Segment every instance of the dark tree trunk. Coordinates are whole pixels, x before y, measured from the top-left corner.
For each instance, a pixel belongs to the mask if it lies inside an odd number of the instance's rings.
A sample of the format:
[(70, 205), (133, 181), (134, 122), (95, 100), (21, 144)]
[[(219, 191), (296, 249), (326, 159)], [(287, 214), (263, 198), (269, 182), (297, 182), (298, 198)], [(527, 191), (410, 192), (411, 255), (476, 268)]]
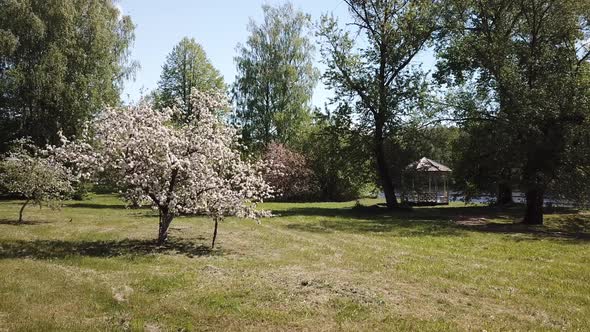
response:
[(378, 153), (377, 160), (377, 164), (379, 175), (381, 181), (382, 187), (386, 201), (386, 204), (389, 209), (394, 209), (398, 207), (398, 203), (397, 198), (395, 192), (395, 188), (387, 165), (384, 159), (383, 152)]
[(375, 140), (375, 146), (376, 162), (377, 170), (384, 194), (386, 200), (386, 204), (389, 209), (394, 209), (398, 207), (397, 198), (395, 192), (395, 188), (389, 170), (389, 168), (386, 161), (384, 148), (383, 129), (383, 124), (380, 124), (378, 120), (376, 125)]
[(218, 230), (218, 226), (219, 218), (215, 217), (217, 218), (214, 218), (214, 230), (212, 242), (211, 248), (214, 249), (217, 236)]
[(543, 190), (536, 188), (530, 189), (525, 193), (526, 199), (526, 209), (524, 218), (523, 223), (530, 225), (543, 225), (543, 210), (544, 194)]
[(510, 185), (506, 183), (500, 183), (498, 186), (497, 200), (496, 204), (500, 206), (505, 205), (511, 204), (514, 202), (513, 199), (513, 194), (512, 189)]
[(27, 199), (23, 205), (22, 206), (19, 213), (19, 218), (18, 223), (23, 223), (23, 212), (25, 208), (28, 204), (31, 201)]
[(159, 228), (158, 235), (158, 243), (161, 244), (165, 243), (167, 239), (168, 235), (168, 230), (174, 216), (171, 214), (166, 210), (160, 210)]

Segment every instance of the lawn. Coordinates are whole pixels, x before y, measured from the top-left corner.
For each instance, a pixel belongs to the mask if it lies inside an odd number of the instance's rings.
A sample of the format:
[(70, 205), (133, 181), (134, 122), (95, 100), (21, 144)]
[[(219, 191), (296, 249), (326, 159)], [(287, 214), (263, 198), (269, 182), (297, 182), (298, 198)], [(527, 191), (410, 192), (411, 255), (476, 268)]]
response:
[[(156, 247), (157, 214), (149, 209), (127, 210), (114, 196), (97, 195), (90, 200), (68, 203), (60, 212), (32, 207), (25, 211), (26, 225), (16, 225), (19, 201), (0, 201), (0, 331), (65, 331), (127, 330), (148, 331), (236, 330), (244, 331), (287, 330), (584, 330), (590, 326), (590, 213), (560, 210), (546, 216), (546, 227), (526, 227), (512, 223), (520, 218), (519, 209), (498, 210), (484, 207), (457, 205), (391, 213), (377, 208), (354, 207), (354, 203), (265, 204), (279, 216), (260, 222), (230, 219), (221, 224), (217, 249), (209, 251), (213, 222), (200, 217), (180, 218), (173, 221), (169, 244)], [(363, 201), (368, 206), (376, 201)]]

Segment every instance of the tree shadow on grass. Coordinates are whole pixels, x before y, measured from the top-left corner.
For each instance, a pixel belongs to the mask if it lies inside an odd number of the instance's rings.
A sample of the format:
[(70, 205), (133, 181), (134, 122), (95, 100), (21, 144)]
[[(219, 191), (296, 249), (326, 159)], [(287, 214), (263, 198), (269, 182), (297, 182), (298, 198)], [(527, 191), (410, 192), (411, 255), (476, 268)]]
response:
[(557, 240), (568, 240), (581, 243), (590, 241), (590, 233), (583, 231), (569, 229), (568, 227), (562, 228), (551, 225), (545, 225), (541, 226), (533, 225), (528, 225), (520, 223), (487, 223), (479, 225), (460, 225), (460, 227), (466, 230), (471, 231), (509, 235), (524, 235), (527, 237), (517, 237), (513, 239), (517, 241), (530, 240), (550, 239)]
[[(210, 247), (187, 240), (181, 239), (170, 239), (165, 245), (159, 245), (153, 240), (125, 239), (126, 240), (86, 241), (41, 240), (23, 241), (25, 240), (13, 241), (6, 241), (0, 242), (0, 259), (30, 258), (37, 259), (56, 259), (79, 256), (96, 257), (113, 257), (124, 256), (165, 254), (174, 255), (182, 255), (190, 258), (203, 256), (220, 255), (224, 253), (222, 250), (211, 250)], [(199, 242), (205, 240), (204, 238), (198, 238)]]
[[(461, 216), (472, 217), (481, 215), (485, 215), (489, 218), (502, 219), (511, 219), (522, 218), (524, 211), (524, 206), (517, 204), (507, 207), (473, 206), (474, 205), (456, 206), (450, 206), (402, 208), (398, 210), (390, 210), (384, 207), (376, 205), (345, 208), (303, 207), (295, 207), (283, 210), (277, 210), (273, 211), (276, 215), (285, 217), (294, 216), (338, 217), (361, 219), (398, 218), (418, 218), (425, 217), (431, 220), (450, 220)], [(551, 211), (545, 211), (545, 215), (560, 214), (577, 214), (580, 210), (568, 208), (552, 208)]]
[(519, 222), (522, 217), (522, 206), (512, 206), (507, 208), (474, 206), (421, 208), (395, 211), (373, 206), (357, 208), (294, 208), (276, 212), (281, 216), (287, 217), (299, 215), (321, 217), (318, 222), (290, 223), (285, 226), (290, 229), (318, 233), (330, 233), (336, 231), (354, 233), (392, 233), (399, 236), (461, 236), (471, 232), (493, 233), (509, 235), (517, 235), (514, 240), (546, 239), (565, 240), (570, 240), (574, 242), (583, 242), (590, 241), (590, 219), (576, 215), (579, 211), (572, 209), (556, 209), (546, 215), (557, 214), (564, 214), (557, 221), (553, 220), (542, 226), (532, 226), (523, 224)]
[(140, 210), (139, 208), (135, 209), (127, 208), (128, 207), (124, 204), (107, 204), (85, 203), (68, 203), (70, 204), (65, 204), (65, 207), (72, 208), (76, 208), (97, 209), (123, 209), (136, 210)]
[(30, 220), (24, 219), (23, 222), (19, 222), (18, 219), (10, 219), (2, 218), (4, 219), (0, 219), (0, 225), (24, 226), (29, 226), (47, 224), (51, 223), (51, 221), (39, 220)]
[(449, 218), (458, 214), (465, 214), (470, 215), (482, 213), (482, 207), (468, 207), (424, 208), (404, 208), (397, 210), (392, 210), (375, 205), (368, 206), (345, 208), (302, 207), (295, 207), (283, 210), (272, 211), (277, 215), (282, 217), (299, 216), (322, 217), (335, 217), (355, 219), (368, 219), (405, 218), (414, 218), (422, 216), (427, 216), (431, 219), (448, 220)]
[(321, 219), (317, 222), (313, 223), (291, 223), (285, 226), (290, 229), (316, 233), (331, 233), (336, 232), (359, 233), (394, 233), (399, 236), (405, 236), (409, 237), (418, 236), (456, 236), (461, 235), (462, 231), (459, 227), (456, 227), (452, 221), (440, 219), (426, 220), (413, 218), (378, 216), (380, 217), (373, 217), (348, 219)]

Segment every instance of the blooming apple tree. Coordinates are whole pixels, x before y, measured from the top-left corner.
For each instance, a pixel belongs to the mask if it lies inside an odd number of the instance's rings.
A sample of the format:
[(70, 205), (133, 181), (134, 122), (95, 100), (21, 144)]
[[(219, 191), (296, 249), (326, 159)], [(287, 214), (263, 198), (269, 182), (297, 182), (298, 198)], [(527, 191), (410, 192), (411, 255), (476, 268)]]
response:
[(212, 248), (215, 244), (218, 222), (228, 215), (255, 219), (270, 213), (256, 209), (256, 204), (271, 195), (272, 191), (263, 179), (264, 163), (255, 164), (242, 160), (239, 149), (238, 136), (235, 129), (225, 125), (218, 115), (221, 110), (227, 109), (228, 104), (223, 94), (195, 92), (192, 97), (193, 116), (185, 123), (179, 124), (172, 121), (175, 110), (158, 111), (145, 104), (121, 110), (112, 108), (106, 109), (92, 122), (81, 141), (71, 142), (64, 139), (61, 147), (53, 149), (54, 155), (63, 160), (68, 160), (79, 168), (79, 173), (88, 176), (102, 174), (108, 176), (121, 188), (126, 188), (123, 197), (133, 201), (148, 201), (159, 213), (158, 242), (163, 243), (167, 239), (169, 227), (175, 216), (183, 214), (202, 214), (210, 216), (215, 222), (215, 227)]
[(43, 151), (36, 148), (33, 144), (26, 140), (20, 140), (15, 142), (15, 146), (10, 153), (7, 154), (0, 163), (0, 186), (8, 193), (22, 196), (25, 200), (19, 212), (19, 223), (23, 223), (23, 213), (26, 206), (31, 202), (41, 206), (45, 204), (53, 209), (58, 208), (64, 198), (71, 194), (73, 190), (71, 183), (75, 180), (68, 168), (51, 158), (47, 158)]

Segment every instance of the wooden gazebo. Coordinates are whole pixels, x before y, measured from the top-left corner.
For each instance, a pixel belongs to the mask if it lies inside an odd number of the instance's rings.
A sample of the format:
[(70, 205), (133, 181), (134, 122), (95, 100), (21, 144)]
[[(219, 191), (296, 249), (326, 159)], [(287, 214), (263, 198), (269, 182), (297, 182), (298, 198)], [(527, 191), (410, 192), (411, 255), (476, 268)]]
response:
[(402, 175), (402, 192), (401, 197), (402, 203), (410, 205), (421, 205), (425, 206), (442, 205), (449, 205), (448, 182), (452, 170), (448, 167), (425, 157), (407, 166)]

